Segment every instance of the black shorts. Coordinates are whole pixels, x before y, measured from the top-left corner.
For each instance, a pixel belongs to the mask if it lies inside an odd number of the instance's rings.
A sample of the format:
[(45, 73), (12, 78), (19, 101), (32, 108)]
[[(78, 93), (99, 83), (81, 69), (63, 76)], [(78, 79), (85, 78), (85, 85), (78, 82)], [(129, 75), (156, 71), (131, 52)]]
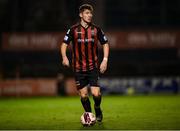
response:
[(84, 87), (88, 85), (93, 86), (97, 86), (99, 87), (98, 81), (99, 77), (99, 71), (97, 69), (93, 69), (95, 70), (92, 70), (84, 72), (75, 72), (75, 77), (76, 85), (78, 90), (83, 88)]

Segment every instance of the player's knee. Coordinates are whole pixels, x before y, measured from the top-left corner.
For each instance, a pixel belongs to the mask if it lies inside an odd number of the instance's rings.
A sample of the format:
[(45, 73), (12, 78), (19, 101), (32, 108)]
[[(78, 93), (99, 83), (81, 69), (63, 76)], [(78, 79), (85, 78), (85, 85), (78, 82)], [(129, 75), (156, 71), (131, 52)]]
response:
[(93, 91), (92, 94), (94, 97), (98, 97), (102, 94), (98, 91)]
[(92, 95), (95, 97), (98, 97), (102, 95), (99, 93), (97, 93)]
[(101, 95), (100, 90), (99, 88), (92, 88), (91, 92), (93, 96), (97, 97)]
[(88, 93), (80, 93), (81, 98), (87, 98), (88, 97)]

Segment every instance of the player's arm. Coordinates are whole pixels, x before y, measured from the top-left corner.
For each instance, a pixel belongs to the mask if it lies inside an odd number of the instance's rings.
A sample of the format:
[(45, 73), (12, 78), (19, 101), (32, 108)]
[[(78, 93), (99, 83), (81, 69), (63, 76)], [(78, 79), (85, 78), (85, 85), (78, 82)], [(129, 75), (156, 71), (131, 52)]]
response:
[(63, 65), (69, 67), (69, 61), (66, 54), (67, 47), (68, 45), (67, 44), (63, 42), (61, 45), (61, 49), (62, 63)]
[(102, 61), (100, 65), (100, 72), (103, 73), (107, 70), (107, 66), (109, 54), (109, 44), (107, 39), (103, 31), (99, 28), (98, 29), (98, 38), (103, 47), (103, 54), (104, 56)]
[(61, 45), (61, 50), (60, 48), (62, 59), (62, 64), (65, 66), (69, 67), (70, 66), (68, 58), (66, 54), (67, 48), (69, 44), (72, 39), (72, 34), (71, 29), (67, 29), (69, 30), (67, 31), (63, 41)]
[(107, 66), (109, 54), (109, 46), (108, 42), (104, 44), (103, 45), (103, 50), (104, 56), (100, 66), (100, 72), (103, 73), (107, 70)]
[(108, 42), (103, 45), (103, 50), (104, 56), (103, 60), (108, 61), (109, 53), (109, 46)]

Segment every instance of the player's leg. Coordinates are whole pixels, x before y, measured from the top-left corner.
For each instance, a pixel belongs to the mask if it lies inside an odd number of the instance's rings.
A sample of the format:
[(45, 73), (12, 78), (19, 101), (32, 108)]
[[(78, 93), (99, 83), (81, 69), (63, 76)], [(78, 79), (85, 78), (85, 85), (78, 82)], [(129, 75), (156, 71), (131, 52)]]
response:
[(94, 107), (96, 115), (97, 120), (100, 122), (101, 122), (103, 117), (101, 107), (100, 108), (101, 102), (101, 96), (100, 87), (98, 83), (99, 75), (99, 74), (98, 70), (94, 69), (96, 70), (93, 70), (89, 72), (89, 76), (88, 77), (91, 88), (91, 92), (93, 96), (94, 103)]
[(102, 110), (101, 109), (101, 105), (100, 107), (101, 103), (101, 96), (100, 87), (96, 86), (92, 86), (91, 88), (91, 92), (93, 96), (94, 103), (94, 107), (96, 115), (97, 121), (101, 122), (103, 118)]
[(88, 87), (87, 89), (88, 81), (86, 77), (88, 76), (86, 74), (81, 72), (81, 73), (79, 72), (75, 74), (76, 86), (80, 96), (81, 102), (83, 107), (86, 112), (91, 112), (91, 106), (88, 94)]
[(79, 89), (79, 94), (81, 98), (81, 102), (85, 111), (87, 112), (91, 112), (91, 105), (88, 94), (88, 88), (86, 87), (81, 88), (83, 89)]

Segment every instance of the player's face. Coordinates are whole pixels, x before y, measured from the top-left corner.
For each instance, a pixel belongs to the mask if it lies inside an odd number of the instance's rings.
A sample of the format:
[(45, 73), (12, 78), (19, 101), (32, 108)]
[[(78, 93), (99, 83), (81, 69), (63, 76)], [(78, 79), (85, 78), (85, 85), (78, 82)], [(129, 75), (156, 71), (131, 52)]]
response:
[(90, 23), (92, 20), (93, 15), (91, 11), (87, 9), (86, 9), (81, 13), (80, 14), (81, 19), (85, 22)]

